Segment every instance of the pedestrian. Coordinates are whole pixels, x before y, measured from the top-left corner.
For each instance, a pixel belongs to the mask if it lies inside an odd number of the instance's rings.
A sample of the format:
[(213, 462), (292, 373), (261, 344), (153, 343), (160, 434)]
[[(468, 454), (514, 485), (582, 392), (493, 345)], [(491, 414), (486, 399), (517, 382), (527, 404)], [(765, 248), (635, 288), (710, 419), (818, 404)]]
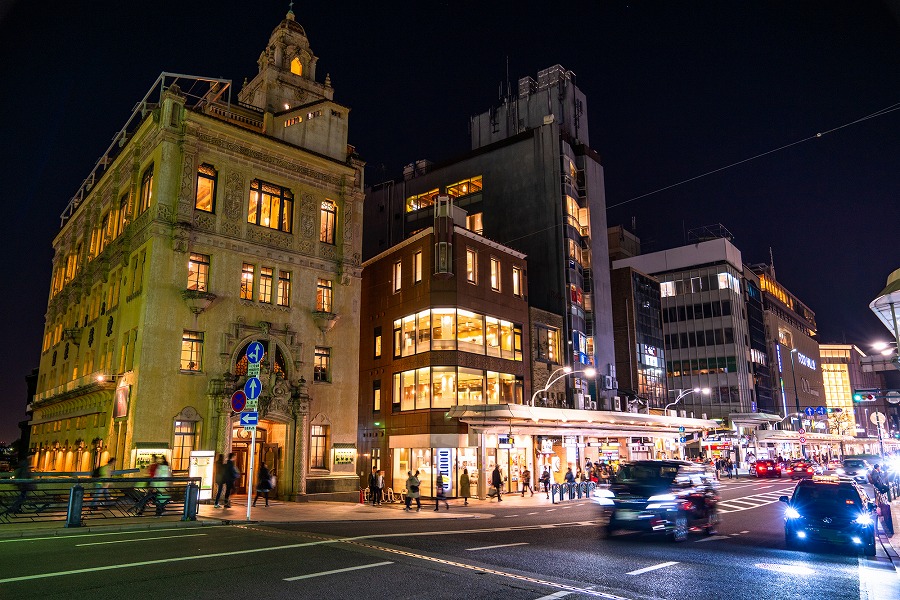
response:
[(546, 493), (548, 500), (550, 497), (550, 484), (551, 478), (549, 468), (545, 466), (541, 475), (539, 481), (543, 486)]
[(728, 458), (725, 461), (725, 468), (726, 474), (728, 479), (732, 479), (732, 473), (734, 465), (733, 464), (732, 459)]
[(156, 467), (154, 470), (153, 482), (151, 482), (151, 491), (154, 502), (156, 506), (155, 512), (157, 517), (162, 516), (167, 503), (170, 501), (171, 497), (165, 493), (168, 482), (160, 480), (172, 477), (171, 468), (165, 456), (160, 455), (157, 459)]
[(415, 499), (417, 507), (417, 512), (421, 510), (420, 491), (420, 486), (419, 471), (417, 470), (414, 476), (411, 471), (408, 471), (408, 478), (406, 481), (407, 494), (406, 492), (406, 504), (405, 511), (411, 511), (412, 500)]
[(526, 489), (530, 491), (531, 496), (534, 495), (531, 478), (531, 474), (530, 470), (526, 467), (522, 473), (522, 497), (524, 497)]
[(271, 473), (266, 463), (261, 461), (258, 474), (255, 497), (251, 505), (256, 507), (256, 503), (260, 496), (263, 495), (265, 502), (265, 507), (269, 507), (269, 493), (272, 489), (271, 484)]
[(151, 456), (151, 460), (148, 466), (147, 475), (150, 479), (151, 478), (155, 477), (158, 466), (158, 455), (154, 454)]
[(470, 495), (471, 487), (469, 475), (467, 468), (464, 468), (463, 472), (459, 478), (459, 495), (464, 498), (464, 506), (468, 506), (468, 499)]
[(375, 486), (375, 498), (376, 500), (375, 505), (381, 506), (382, 501), (382, 495), (384, 487), (384, 471), (379, 469), (376, 473)]
[(217, 489), (214, 504), (214, 508), (221, 508), (220, 501), (225, 487), (224, 483), (225, 473), (225, 466), (226, 462), (224, 454), (219, 453), (214, 466), (214, 479)]
[(241, 474), (235, 463), (236, 453), (232, 452), (228, 455), (228, 459), (224, 466), (224, 471), (223, 482), (225, 486), (224, 507), (227, 509), (231, 507), (230, 497), (233, 491), (236, 482), (239, 478)]
[(438, 511), (440, 502), (443, 501), (447, 510), (449, 510), (449, 504), (446, 498), (444, 486), (444, 481), (443, 474), (439, 473), (436, 480), (436, 484), (435, 505), (436, 503), (435, 511)]
[(29, 492), (35, 491), (36, 487), (32, 480), (31, 465), (32, 456), (31, 455), (22, 459), (18, 464), (13, 476), (14, 479), (18, 480), (16, 485), (20, 493), (10, 506), (8, 513), (17, 513), (21, 510), (25, 503)]
[(499, 467), (500, 466), (496, 464), (491, 476), (491, 485), (496, 489), (496, 493), (498, 502), (502, 502), (502, 495), (501, 491), (502, 481), (502, 476)]
[(575, 483), (575, 477), (572, 471), (571, 467), (568, 467), (565, 476), (565, 482), (568, 483)]
[(376, 505), (376, 486), (377, 470), (375, 466), (373, 466), (368, 480), (369, 494), (372, 505)]

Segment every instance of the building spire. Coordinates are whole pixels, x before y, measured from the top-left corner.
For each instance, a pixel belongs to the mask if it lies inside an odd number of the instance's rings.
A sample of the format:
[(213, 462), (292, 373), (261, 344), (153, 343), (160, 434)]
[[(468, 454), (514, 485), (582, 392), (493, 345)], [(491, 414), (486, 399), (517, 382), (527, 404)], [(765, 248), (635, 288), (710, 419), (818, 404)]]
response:
[(289, 3), (289, 10), (286, 16), (287, 19), (291, 20), (295, 20), (295, 16), (293, 10), (293, 4), (294, 4), (293, 0)]

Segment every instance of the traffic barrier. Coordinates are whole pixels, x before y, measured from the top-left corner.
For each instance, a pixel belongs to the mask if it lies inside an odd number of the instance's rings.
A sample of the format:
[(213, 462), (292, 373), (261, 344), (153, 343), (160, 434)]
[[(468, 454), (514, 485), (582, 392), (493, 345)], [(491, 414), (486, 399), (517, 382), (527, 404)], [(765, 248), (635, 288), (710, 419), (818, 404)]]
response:
[(551, 500), (553, 504), (557, 504), (556, 496), (559, 495), (559, 502), (565, 500), (568, 495), (568, 500), (581, 499), (582, 497), (589, 498), (596, 487), (596, 483), (592, 482), (577, 482), (573, 483), (565, 483), (561, 484), (555, 483), (551, 485)]

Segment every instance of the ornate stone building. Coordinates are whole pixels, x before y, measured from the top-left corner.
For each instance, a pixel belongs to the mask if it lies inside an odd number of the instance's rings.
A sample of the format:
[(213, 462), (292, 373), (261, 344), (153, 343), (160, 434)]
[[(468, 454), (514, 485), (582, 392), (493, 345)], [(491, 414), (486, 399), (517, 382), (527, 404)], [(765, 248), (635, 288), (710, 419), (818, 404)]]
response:
[(257, 340), (267, 349), (262, 364), (256, 456), (276, 471), (280, 497), (355, 498), (361, 234), (363, 165), (347, 142), (349, 109), (335, 102), (329, 75), (317, 82), (316, 61), (305, 32), (290, 11), (275, 29), (258, 61), (259, 71), (232, 102), (229, 80), (161, 75), (62, 215), (62, 228), (53, 242), (55, 253), (37, 390), (31, 405), (31, 442), (38, 471), (85, 471), (115, 455), (120, 468), (142, 468), (154, 453), (168, 455), (175, 471), (188, 469), (191, 450), (235, 451), (246, 478), (250, 441), (231, 409), (230, 396), (247, 378), (246, 346)]

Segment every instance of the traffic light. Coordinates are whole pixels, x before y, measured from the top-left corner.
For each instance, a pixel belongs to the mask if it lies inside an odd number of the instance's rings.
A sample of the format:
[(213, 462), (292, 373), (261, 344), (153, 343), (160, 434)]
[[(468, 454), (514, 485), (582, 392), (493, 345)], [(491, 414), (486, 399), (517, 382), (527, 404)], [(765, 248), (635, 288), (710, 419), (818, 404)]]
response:
[(875, 394), (871, 392), (866, 392), (856, 391), (853, 396), (853, 402), (874, 402), (876, 398)]

